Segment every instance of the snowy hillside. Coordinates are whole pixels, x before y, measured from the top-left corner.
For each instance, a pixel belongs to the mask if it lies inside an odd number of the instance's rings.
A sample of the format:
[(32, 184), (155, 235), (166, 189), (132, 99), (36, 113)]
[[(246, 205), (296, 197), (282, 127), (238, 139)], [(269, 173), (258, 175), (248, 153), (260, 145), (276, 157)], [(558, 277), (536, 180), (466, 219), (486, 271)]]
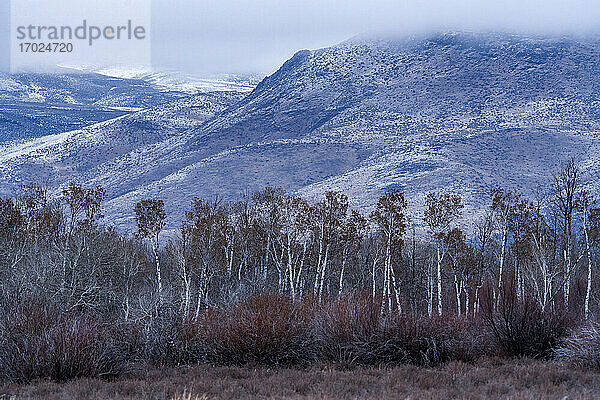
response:
[(466, 33), (447, 33), (399, 40), (355, 39), (333, 47), (314, 51), (300, 51), (271, 76), (264, 79), (249, 95), (234, 97), (235, 103), (210, 98), (210, 112), (195, 120), (189, 105), (179, 107), (176, 102), (135, 118), (125, 117), (109, 124), (99, 124), (51, 142), (41, 150), (32, 144), (0, 150), (1, 154), (16, 154), (3, 161), (3, 189), (8, 190), (18, 182), (43, 178), (56, 187), (72, 180), (104, 185), (110, 193), (107, 217), (123, 227), (131, 227), (135, 202), (144, 197), (164, 198), (172, 227), (176, 227), (192, 196), (235, 198), (247, 190), (258, 190), (266, 185), (277, 186), (318, 198), (325, 190), (339, 190), (349, 195), (355, 206), (367, 210), (387, 188), (404, 189), (415, 214), (427, 190), (451, 190), (465, 195), (467, 218), (476, 214), (487, 199), (489, 189), (497, 184), (529, 193), (548, 180), (548, 174), (570, 155), (576, 156), (585, 168), (584, 180), (598, 189), (600, 146), (600, 41), (554, 38), (544, 39), (499, 35), (478, 35)]
[(163, 92), (140, 80), (134, 80), (111, 78), (96, 74), (16, 74), (12, 75), (0, 73), (0, 142), (41, 136), (65, 132), (124, 115), (129, 112), (149, 107), (183, 97), (186, 94), (179, 92)]
[(39, 137), (79, 129), (89, 125), (185, 97), (197, 92), (228, 91), (249, 92), (253, 86), (250, 80), (234, 77), (217, 80), (195, 78), (184, 75), (167, 74), (129, 73), (114, 71), (115, 75), (111, 76), (107, 73), (80, 71), (73, 73), (74, 69), (70, 68), (59, 74), (0, 74), (0, 143), (6, 141)]
[(229, 74), (225, 75), (209, 76), (198, 76), (177, 71), (144, 69), (135, 69), (113, 67), (93, 71), (102, 75), (119, 78), (140, 80), (148, 83), (161, 90), (168, 91), (177, 91), (190, 94), (203, 93), (218, 91), (229, 91), (250, 92), (260, 81), (259, 77), (252, 75), (233, 75)]

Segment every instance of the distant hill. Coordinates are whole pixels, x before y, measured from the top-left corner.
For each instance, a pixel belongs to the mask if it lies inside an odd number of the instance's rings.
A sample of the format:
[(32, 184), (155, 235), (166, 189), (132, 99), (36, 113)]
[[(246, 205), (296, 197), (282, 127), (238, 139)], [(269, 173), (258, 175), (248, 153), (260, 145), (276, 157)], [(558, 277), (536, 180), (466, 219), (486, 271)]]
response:
[(63, 73), (46, 74), (38, 73), (8, 74), (0, 72), (0, 143), (13, 140), (35, 138), (75, 130), (99, 122), (115, 118), (136, 111), (163, 104), (198, 93), (221, 91), (231, 91), (248, 92), (255, 86), (254, 77), (225, 76), (213, 79), (201, 78), (171, 72), (126, 70), (113, 68), (96, 71), (79, 71), (65, 68)]

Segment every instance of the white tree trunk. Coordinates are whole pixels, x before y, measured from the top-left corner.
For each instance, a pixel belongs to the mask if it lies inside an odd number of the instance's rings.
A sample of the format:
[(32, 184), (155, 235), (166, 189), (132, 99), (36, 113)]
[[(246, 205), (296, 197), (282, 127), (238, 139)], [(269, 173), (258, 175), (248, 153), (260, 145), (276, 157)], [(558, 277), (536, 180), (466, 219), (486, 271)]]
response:
[(395, 273), (393, 269), (390, 264), (390, 271), (392, 279), (393, 286), (397, 307), (398, 314), (402, 314), (402, 309), (401, 307), (400, 300), (397, 283)]
[(339, 283), (338, 297), (340, 297), (342, 295), (343, 287), (344, 275), (345, 271), (345, 267), (347, 260), (346, 256), (345, 254), (342, 263), (340, 274)]
[(590, 246), (589, 233), (587, 225), (588, 225), (587, 214), (587, 210), (584, 210), (584, 227), (586, 247), (586, 253), (588, 261), (588, 267), (586, 291), (584, 307), (584, 313), (586, 321), (589, 317), (589, 305), (591, 292), (592, 274), (592, 262)]
[(157, 289), (158, 293), (159, 303), (162, 304), (163, 298), (162, 278), (161, 273), (160, 263), (158, 253), (158, 238), (155, 240), (157, 241), (152, 243), (152, 248), (155, 259), (156, 269)]
[(498, 289), (498, 293), (496, 299), (496, 308), (498, 305), (498, 303), (502, 294), (502, 288), (504, 268), (504, 264), (506, 253), (507, 242), (508, 236), (508, 226), (505, 224), (503, 228), (502, 237), (501, 256), (500, 254), (499, 266)]
[(479, 312), (479, 293), (480, 285), (478, 285), (475, 289), (474, 301), (473, 312), (473, 317), (475, 317)]
[(386, 246), (386, 253), (384, 269), (384, 276), (383, 299), (383, 304), (386, 304), (387, 311), (391, 311), (391, 293), (390, 289), (391, 267), (391, 245), (389, 235)]
[[(565, 261), (565, 265), (564, 290), (564, 298), (565, 308), (569, 306), (570, 289), (571, 285), (571, 279), (572, 269), (570, 251), (567, 249), (565, 249), (564, 254)], [(566, 245), (569, 246), (569, 244)]]
[(372, 298), (373, 302), (375, 300), (376, 292), (376, 268), (377, 258), (374, 258), (373, 260), (372, 271)]
[(290, 289), (292, 300), (293, 301), (295, 301), (295, 293), (294, 274), (292, 258), (291, 249), (291, 241), (289, 236), (288, 234), (287, 245), (287, 253), (288, 257), (287, 266), (289, 281)]
[(454, 274), (454, 280), (456, 296), (457, 308), (457, 316), (459, 316), (460, 318), (461, 312), (461, 287), (460, 289), (461, 284), (460, 284), (457, 276), (455, 272)]
[(439, 245), (437, 247), (437, 298), (438, 302), (437, 309), (438, 316), (442, 316), (442, 285), (441, 266), (442, 262)]
[(465, 286), (465, 312), (464, 314), (467, 318), (469, 314), (470, 301), (469, 288), (469, 287), (466, 283)]
[(317, 264), (317, 270), (315, 275), (314, 290), (314, 295), (317, 297), (320, 285), (320, 280), (324, 248), (324, 220), (321, 225), (321, 229), (319, 241), (319, 252)]
[(428, 307), (428, 315), (431, 319), (433, 312), (434, 291), (433, 272), (433, 259), (432, 262), (429, 266), (429, 270), (427, 274), (427, 278), (428, 300), (427, 305)]
[(326, 247), (323, 264), (321, 269), (321, 273), (320, 280), (318, 296), (319, 296), (319, 303), (322, 301), (323, 289), (325, 278), (326, 268), (328, 260), (329, 250), (330, 246), (329, 243)]

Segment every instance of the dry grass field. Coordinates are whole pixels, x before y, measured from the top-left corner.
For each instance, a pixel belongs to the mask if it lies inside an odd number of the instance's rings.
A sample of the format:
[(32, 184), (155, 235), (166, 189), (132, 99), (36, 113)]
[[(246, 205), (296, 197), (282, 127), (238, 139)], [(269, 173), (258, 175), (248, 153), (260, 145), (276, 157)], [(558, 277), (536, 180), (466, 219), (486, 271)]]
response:
[(389, 368), (364, 368), (342, 369), (331, 366), (314, 367), (304, 369), (198, 366), (194, 367), (157, 369), (153, 368), (140, 368), (138, 372), (110, 381), (85, 378), (62, 383), (39, 381), (20, 386), (12, 385), (2, 387), (0, 400), (47, 399), (115, 400), (134, 399), (173, 400), (214, 399), (574, 399), (591, 399), (600, 398), (600, 373), (563, 366), (555, 362), (522, 359), (514, 361), (489, 360), (474, 364), (452, 362), (439, 367), (427, 368), (408, 365)]

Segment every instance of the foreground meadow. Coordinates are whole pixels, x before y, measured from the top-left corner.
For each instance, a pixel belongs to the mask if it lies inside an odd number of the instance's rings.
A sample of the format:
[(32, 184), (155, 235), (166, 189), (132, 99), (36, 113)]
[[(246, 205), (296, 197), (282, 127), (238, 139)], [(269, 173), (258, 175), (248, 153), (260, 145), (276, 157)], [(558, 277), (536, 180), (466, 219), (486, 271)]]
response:
[(332, 366), (316, 366), (306, 369), (290, 368), (216, 367), (204, 365), (192, 367), (170, 368), (144, 368), (115, 380), (103, 380), (84, 378), (61, 383), (44, 380), (22, 385), (7, 385), (1, 388), (1, 399), (57, 399), (105, 400), (144, 399), (170, 400), (217, 399), (506, 399), (592, 399), (600, 397), (600, 373), (576, 368), (568, 368), (556, 362), (525, 359), (509, 361), (492, 359), (474, 364), (451, 362), (439, 367), (429, 368), (407, 365), (390, 368), (363, 367), (355, 368), (343, 368)]

